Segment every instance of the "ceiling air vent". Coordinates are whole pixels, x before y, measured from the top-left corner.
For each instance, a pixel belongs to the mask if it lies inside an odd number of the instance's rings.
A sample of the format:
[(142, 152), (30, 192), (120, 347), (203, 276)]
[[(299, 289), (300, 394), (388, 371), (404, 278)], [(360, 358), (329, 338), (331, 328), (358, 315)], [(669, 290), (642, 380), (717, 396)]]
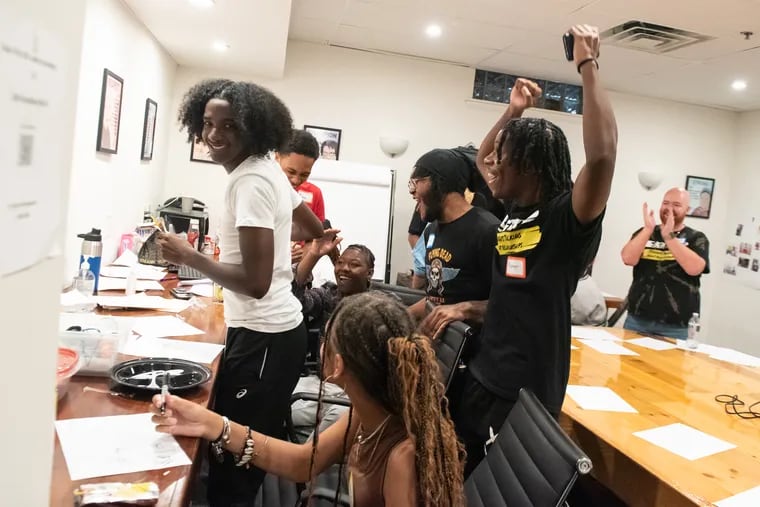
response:
[(602, 33), (601, 37), (609, 43), (615, 46), (657, 54), (662, 54), (674, 51), (695, 44), (714, 39), (714, 37), (675, 28), (638, 21), (629, 21), (609, 29)]

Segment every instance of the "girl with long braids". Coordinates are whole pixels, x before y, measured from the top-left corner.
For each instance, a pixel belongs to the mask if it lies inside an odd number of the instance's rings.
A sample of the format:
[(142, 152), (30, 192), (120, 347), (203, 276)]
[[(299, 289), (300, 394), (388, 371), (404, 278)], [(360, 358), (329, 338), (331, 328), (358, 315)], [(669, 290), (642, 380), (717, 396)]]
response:
[(371, 291), (344, 298), (336, 308), (326, 330), (322, 356), (323, 378), (343, 387), (352, 401), (352, 409), (332, 426), (305, 444), (295, 444), (272, 438), (226, 419), (191, 402), (172, 395), (167, 396), (164, 415), (160, 415), (161, 398), (157, 395), (153, 401), (157, 431), (175, 435), (202, 437), (231, 453), (240, 466), (254, 466), (297, 482), (309, 481), (331, 465), (348, 461), (349, 490), (355, 507), (395, 506), (456, 507), (464, 505), (462, 476), (463, 450), (456, 437), (446, 404), (435, 355), (426, 337), (414, 334), (415, 327), (404, 306), (388, 296)]

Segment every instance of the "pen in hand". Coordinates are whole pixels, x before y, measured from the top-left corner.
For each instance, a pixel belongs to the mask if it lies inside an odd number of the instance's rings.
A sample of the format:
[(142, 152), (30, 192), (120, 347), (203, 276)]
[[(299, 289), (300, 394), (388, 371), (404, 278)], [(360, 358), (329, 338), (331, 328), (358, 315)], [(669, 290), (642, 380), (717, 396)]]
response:
[(161, 404), (160, 409), (161, 415), (165, 415), (166, 405), (166, 399), (169, 392), (169, 374), (168, 370), (164, 372), (163, 378), (163, 382), (161, 388)]

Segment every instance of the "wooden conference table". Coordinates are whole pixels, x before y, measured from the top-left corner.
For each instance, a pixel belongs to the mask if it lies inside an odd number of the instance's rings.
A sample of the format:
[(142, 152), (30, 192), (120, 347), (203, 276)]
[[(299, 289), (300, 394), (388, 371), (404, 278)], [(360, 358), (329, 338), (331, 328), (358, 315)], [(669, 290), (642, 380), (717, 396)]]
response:
[[(624, 345), (640, 356), (606, 355), (585, 346), (573, 339), (573, 344), (579, 348), (572, 351), (569, 383), (573, 385), (606, 386), (613, 390), (637, 410), (637, 414), (582, 410), (568, 396), (563, 406), (560, 423), (593, 461), (592, 475), (631, 506), (660, 506), (709, 505), (760, 485), (760, 419), (745, 419), (725, 413), (724, 404), (714, 401), (715, 396), (721, 394), (736, 395), (748, 405), (760, 399), (760, 369), (740, 366), (709, 358), (707, 354), (677, 350), (656, 351), (633, 345)], [(633, 435), (636, 432), (679, 422), (738, 446), (733, 449), (692, 461), (682, 458)], [(639, 337), (634, 333), (618, 329), (607, 330), (625, 339)]]
[[(104, 482), (140, 482), (151, 481), (157, 483), (160, 489), (159, 507), (189, 505), (192, 488), (192, 481), (199, 463), (200, 438), (177, 437), (178, 441), (194, 465), (159, 470), (72, 481), (56, 434), (51, 485), (51, 507), (71, 507), (73, 503), (73, 491), (81, 484)], [(83, 393), (83, 387), (88, 386), (108, 391), (108, 379), (104, 377), (90, 377), (76, 376), (71, 379), (67, 394), (58, 404), (57, 419), (137, 414), (148, 412), (150, 405), (149, 400), (133, 400), (90, 391)], [(222, 344), (225, 338), (225, 327), (222, 304), (213, 302), (210, 298), (200, 298), (207, 304), (205, 308), (191, 307), (181, 313), (186, 322), (204, 331), (204, 335), (171, 338)], [(187, 398), (205, 406), (209, 405), (221, 355), (219, 355), (210, 367), (212, 374), (211, 380)], [(99, 312), (116, 316), (168, 315), (164, 312), (119, 310)], [(163, 295), (170, 298), (168, 289), (176, 285), (176, 281), (162, 283), (167, 289)], [(159, 291), (148, 291), (149, 295), (161, 295)], [(133, 359), (133, 356), (122, 356), (123, 360)]]

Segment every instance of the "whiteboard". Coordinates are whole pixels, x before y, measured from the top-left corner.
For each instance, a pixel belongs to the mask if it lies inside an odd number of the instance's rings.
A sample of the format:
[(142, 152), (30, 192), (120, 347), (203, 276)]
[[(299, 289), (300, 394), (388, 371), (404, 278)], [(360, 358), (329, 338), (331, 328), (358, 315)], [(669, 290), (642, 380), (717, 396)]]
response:
[(325, 206), (325, 216), (333, 227), (341, 230), (340, 236), (344, 238), (340, 247), (344, 248), (351, 244), (362, 244), (368, 247), (375, 255), (374, 279), (389, 282), (392, 218), (395, 175), (393, 170), (388, 167), (353, 162), (318, 159), (313, 166), (309, 181), (319, 187), (323, 194)]

